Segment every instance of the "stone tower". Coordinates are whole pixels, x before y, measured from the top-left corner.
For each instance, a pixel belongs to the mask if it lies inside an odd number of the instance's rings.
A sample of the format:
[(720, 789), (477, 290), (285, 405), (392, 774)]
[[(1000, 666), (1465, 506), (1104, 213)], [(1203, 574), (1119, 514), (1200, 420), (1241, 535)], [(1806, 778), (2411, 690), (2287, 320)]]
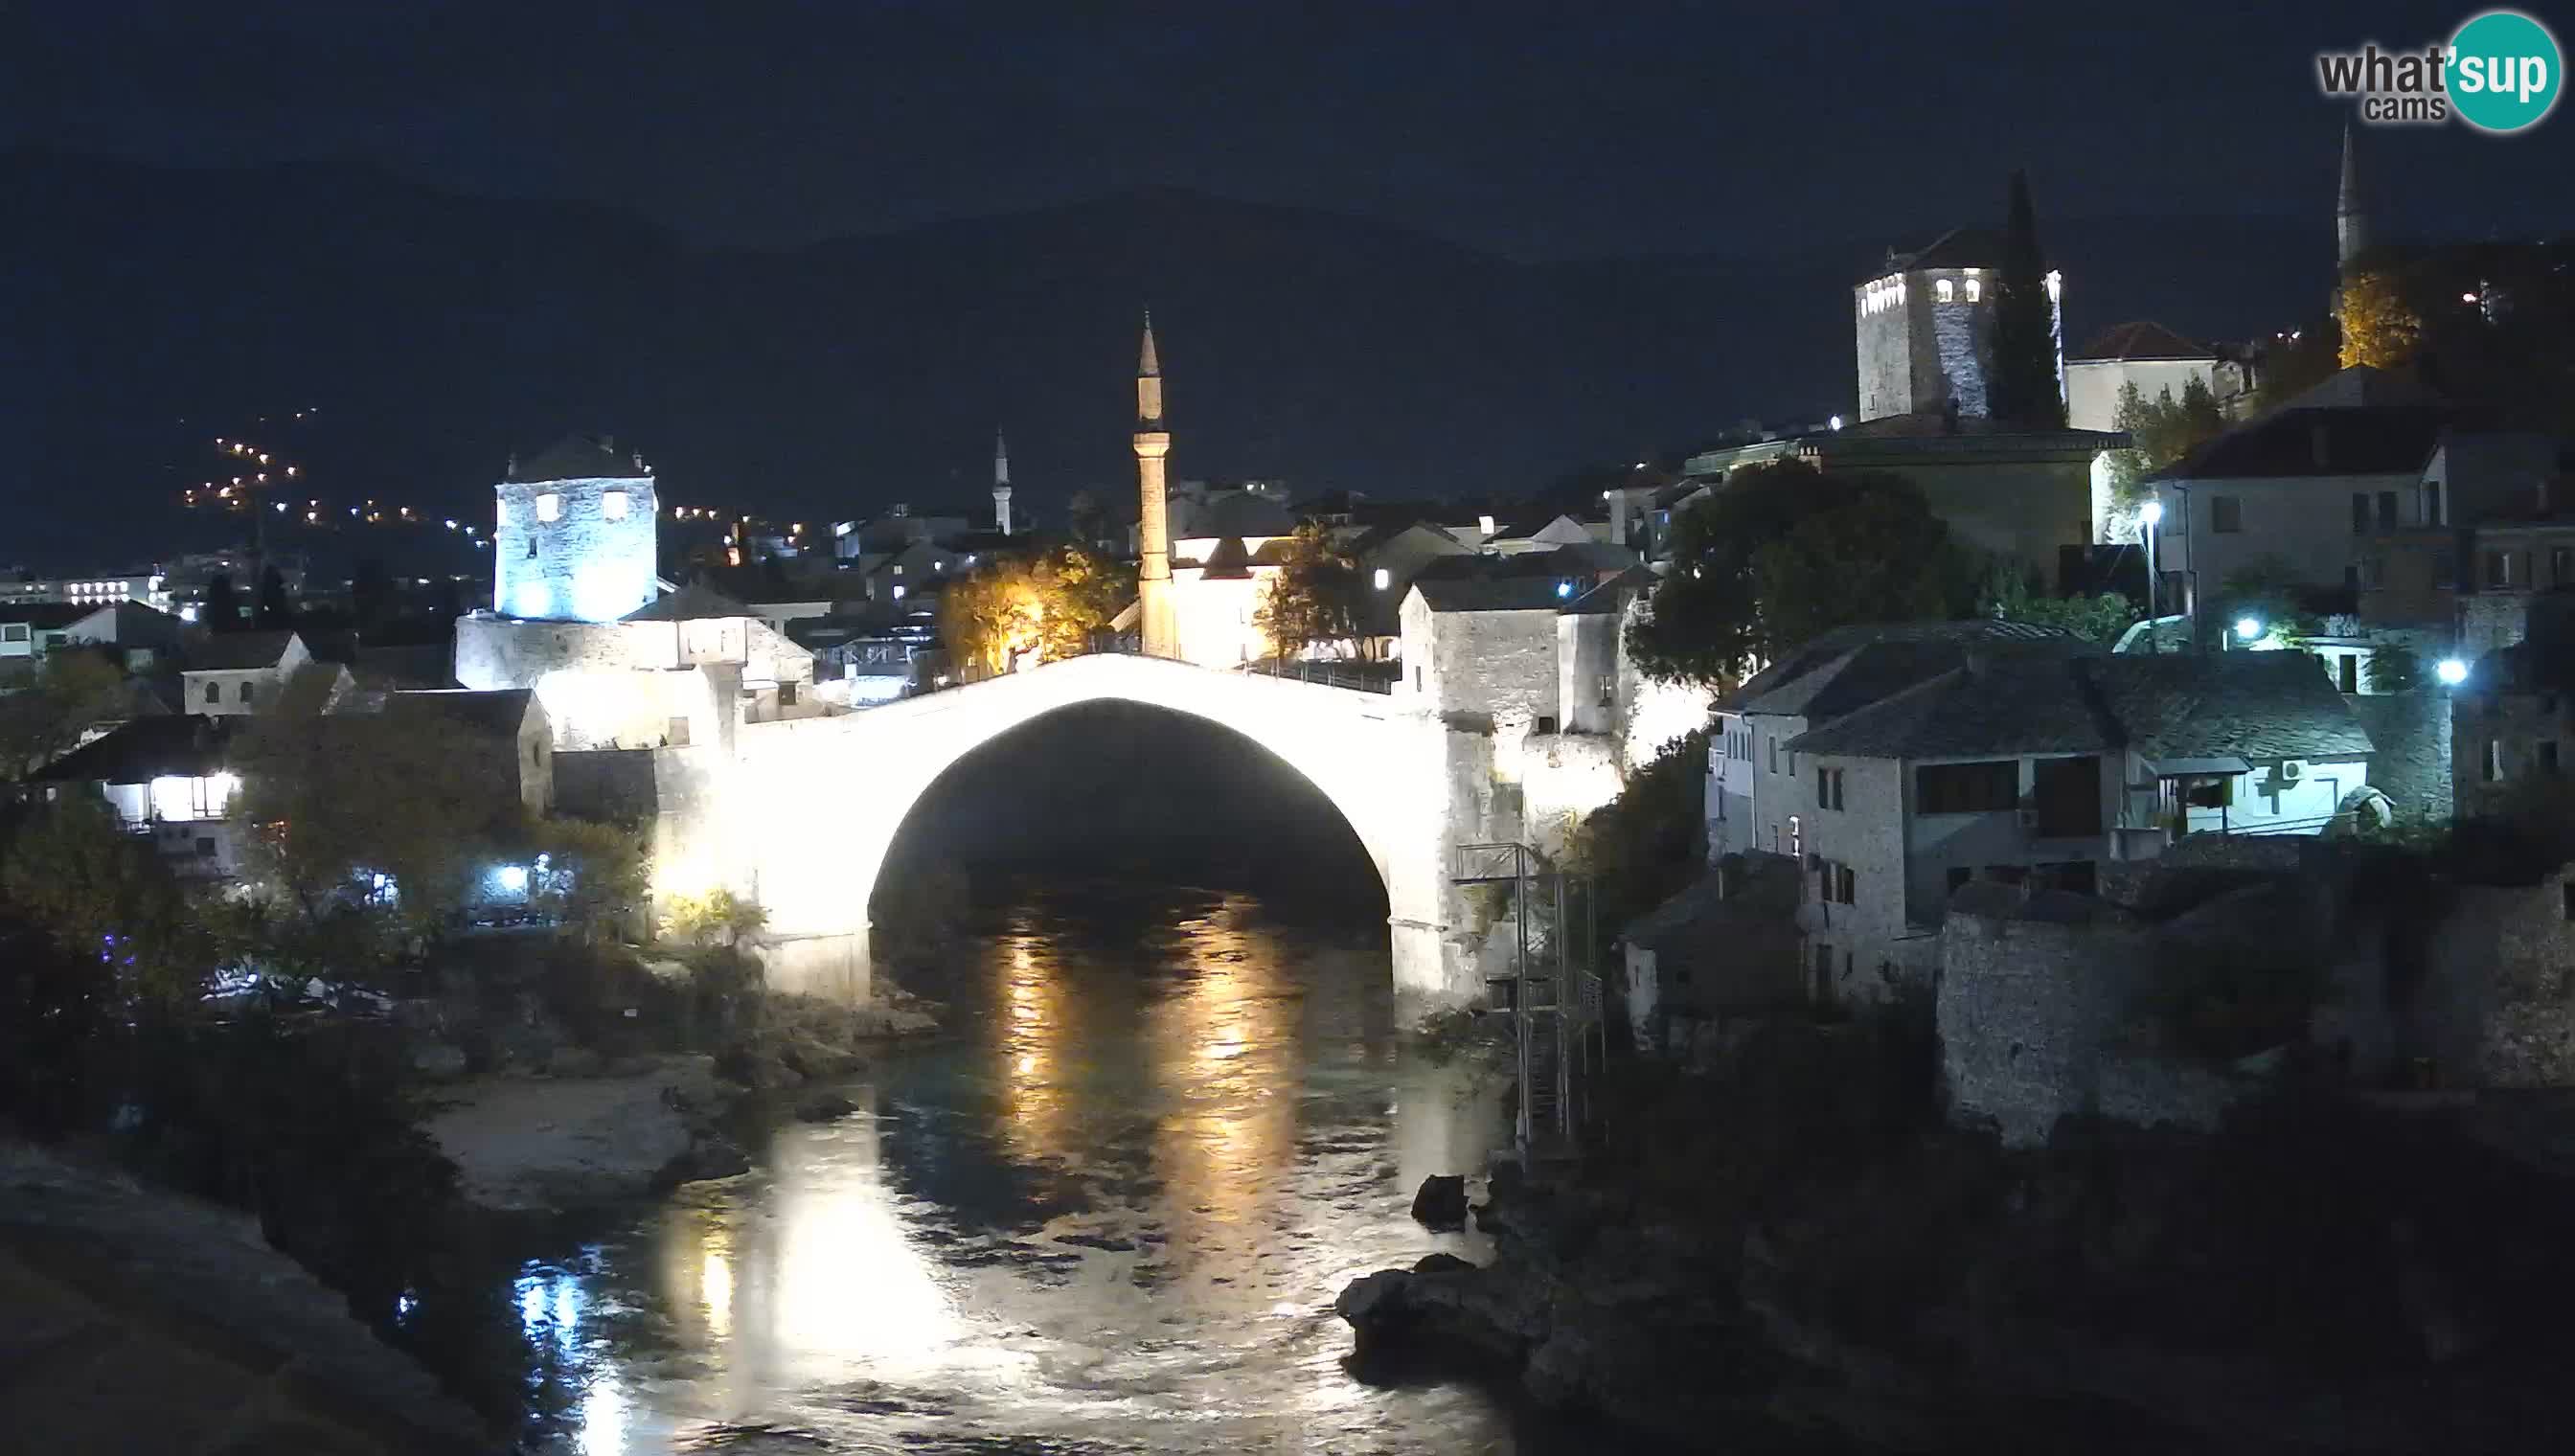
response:
[(2343, 130), (2340, 179), (2336, 216), (2338, 275), (2348, 274), (2368, 247), (2368, 226), (2359, 183), (2353, 135), (2347, 123)]
[(1163, 382), (1149, 311), (1143, 331), (1137, 381), (1138, 417), (1133, 441), (1140, 471), (1139, 596), (1142, 650), (1148, 657), (1179, 658), (1180, 652), (1169, 556), (1166, 461), (1172, 440), (1164, 422)]
[(1005, 538), (1012, 534), (1012, 516), (1011, 512), (1012, 490), (1006, 441), (1002, 433), (997, 429), (994, 464), (994, 479), (992, 494), (995, 510), (996, 529)]
[[(1852, 290), (1859, 421), (1954, 410), (1962, 417), (1980, 419), (1990, 416), (1988, 369), (1995, 303), (2006, 239), (1999, 233), (1957, 228), (1910, 254), (1888, 250), (1883, 264)], [(2061, 275), (2052, 270), (2044, 276), (2062, 376)]]
[(574, 435), (521, 465), (515, 458), (496, 490), (494, 611), (502, 616), (530, 620), (605, 622), (618, 620), (655, 600), (659, 511), (653, 474), (638, 454), (617, 452), (611, 438)]

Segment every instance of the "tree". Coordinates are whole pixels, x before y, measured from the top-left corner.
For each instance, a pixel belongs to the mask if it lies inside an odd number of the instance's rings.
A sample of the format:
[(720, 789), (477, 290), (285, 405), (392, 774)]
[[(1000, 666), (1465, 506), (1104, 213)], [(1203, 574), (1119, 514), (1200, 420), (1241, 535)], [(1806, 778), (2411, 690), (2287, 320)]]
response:
[(1978, 612), (1995, 620), (2061, 629), (2103, 646), (2113, 646), (2140, 615), (2136, 605), (2120, 593), (2106, 592), (2090, 596), (2051, 598), (2032, 594), (2026, 577), (2016, 571), (1995, 572)]
[(246, 842), (245, 875), (288, 913), (275, 948), (297, 969), (336, 976), (382, 969), (403, 941), (438, 930), (503, 843), (520, 834), (523, 809), (514, 793), (497, 790), (486, 769), (485, 746), (456, 725), (434, 718), (320, 714), (290, 688), (279, 704), (256, 717), (234, 745), (233, 763), (242, 780), (238, 813), (253, 828)]
[(2366, 366), (2383, 370), (2399, 368), (2412, 360), (2423, 336), (2423, 321), (2405, 301), (2396, 276), (2383, 271), (2361, 270), (2345, 275), (2336, 304), (2340, 334), (2339, 360), (2342, 367)]
[(394, 611), (394, 585), (381, 558), (370, 556), (357, 563), (351, 582), (351, 600), (355, 627), (364, 639), (372, 640), (380, 636), (391, 621)]
[(584, 939), (602, 941), (614, 938), (620, 926), (649, 894), (651, 865), (641, 833), (629, 826), (554, 816), (538, 822), (530, 831), (531, 861), (543, 865), (532, 881), (533, 898)]
[(1059, 661), (1090, 652), (1096, 635), (1106, 629), (1133, 596), (1133, 579), (1123, 568), (1076, 544), (1062, 544), (992, 559), (967, 576), (951, 582), (942, 597), (939, 629), (953, 661), (963, 668), (990, 675), (1009, 672), (1022, 663)]
[(1359, 636), (1364, 596), (1358, 566), (1335, 548), (1323, 526), (1310, 522), (1299, 525), (1288, 539), (1281, 567), (1256, 610), (1256, 625), (1281, 660), (1293, 657), (1318, 644), (1347, 644)]
[(2271, 341), (2261, 354), (2253, 404), (2257, 413), (2269, 413), (2330, 377), (2339, 367), (2340, 331), (2337, 320), (2328, 316)]
[(124, 675), (113, 663), (94, 651), (58, 647), (39, 665), (33, 684), (0, 697), (0, 784), (24, 778), (73, 747), (102, 720), (116, 712), (124, 697)]
[(46, 806), (17, 832), (0, 864), (0, 898), (69, 954), (95, 958), (122, 997), (168, 1002), (182, 1000), (200, 988), (209, 948), (178, 882), (146, 837), (124, 832), (105, 800), (81, 794)]
[(201, 620), (210, 632), (224, 633), (238, 630), (241, 625), (238, 595), (228, 574), (216, 573), (210, 578), (204, 592), (200, 615)]
[(1068, 522), (1073, 538), (1082, 546), (1095, 548), (1109, 536), (1109, 519), (1092, 493), (1086, 490), (1075, 493), (1069, 505)]
[(2419, 657), (2402, 642), (2382, 641), (2374, 647), (2363, 668), (2364, 684), (2372, 694), (2392, 694), (2409, 692), (2421, 686), (2423, 681)]
[(2121, 387), (2113, 427), (2131, 436), (2131, 447), (2109, 454), (2112, 521), (2105, 523), (2109, 541), (2127, 541), (2133, 538), (2132, 520), (2147, 496), (2146, 483), (2225, 430), (2226, 421), (2205, 381), (2195, 377), (2186, 382), (2181, 400), (2175, 402), (2168, 387), (2149, 403), (2132, 381)]
[(261, 576), (256, 616), (256, 626), (263, 631), (286, 628), (292, 626), (292, 611), (283, 574), (276, 566), (268, 566)]
[(738, 897), (730, 889), (718, 887), (700, 892), (676, 894), (668, 898), (661, 928), (664, 935), (703, 948), (721, 938), (724, 944), (737, 944), (745, 936), (757, 933), (767, 923), (766, 909)]
[[(1628, 646), (1643, 670), (1653, 677), (1728, 688), (1759, 663), (1780, 656), (1816, 631), (1856, 622), (1919, 615), (1948, 616), (1973, 604), (1953, 546), (1913, 485), (1902, 477), (1876, 473), (1823, 473), (1801, 462), (1780, 461), (1738, 471), (1673, 523), (1670, 569), (1655, 588), (1644, 616), (1629, 627)], [(1851, 517), (1806, 529), (1809, 522), (1845, 514)]]
[(1994, 307), (1988, 378), (1991, 417), (2022, 430), (2062, 429), (2066, 420), (2058, 367), (2055, 305), (2047, 284), (2048, 270), (2039, 242), (2025, 172), (2011, 173), (2007, 227)]

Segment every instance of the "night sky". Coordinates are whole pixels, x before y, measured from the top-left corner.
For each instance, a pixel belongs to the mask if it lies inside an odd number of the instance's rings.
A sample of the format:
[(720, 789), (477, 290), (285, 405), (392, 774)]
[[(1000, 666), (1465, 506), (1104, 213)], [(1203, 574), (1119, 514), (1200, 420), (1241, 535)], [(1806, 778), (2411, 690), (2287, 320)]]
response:
[[(2236, 269), (2241, 220), (2293, 220), (2324, 260), (2333, 137), (2350, 107), (2315, 94), (2315, 51), (2438, 39), (2470, 12), (2453, 5), (1957, 5), (1092, 4), (137, 4), (114, 0), (22, 0), (0, 17), (0, 149), (200, 170), (327, 160), (468, 199), (597, 204), (649, 222), (681, 250), (772, 251), (1176, 186), (1221, 199), (1328, 212), (1527, 266), (1591, 259), (1832, 257), (1829, 279), (1877, 243), (1917, 244), (1939, 225), (1999, 223), (2004, 172), (2029, 168), (2046, 233), (2153, 217), (2187, 241), (2187, 267), (2099, 266), (2073, 283), (2072, 333), (2143, 314), (2225, 338), (2270, 328), (2321, 290), (2270, 245)], [(967, 470), (996, 418), (1028, 419), (1032, 507), (1114, 480), (1124, 448), (1113, 427), (1078, 437), (1070, 421), (1114, 413), (1115, 378), (1084, 378), (1103, 397), (1049, 418), (1035, 396), (1109, 356), (1139, 298), (1109, 298), (1024, 351), (1054, 372), (968, 410), (906, 403), (924, 444), (884, 431), (729, 450), (714, 437), (766, 434), (712, 408), (676, 421), (633, 400), (701, 397), (697, 383), (578, 380), (513, 417), (466, 399), (438, 424), (456, 452), (415, 444), (428, 427), (386, 417), (374, 439), (418, 468), (382, 489), (419, 491), (428, 510), (472, 510), (489, 462), (563, 428), (622, 429), (711, 480), (723, 465), (775, 487), (774, 510), (850, 514), (917, 487), (806, 485), (845, 455), (887, 462), (885, 475)], [(1649, 408), (1607, 370), (1637, 355), (1633, 334), (1546, 346), (1569, 370), (1486, 413), (1550, 429), (1456, 462), (1459, 476), (1526, 489), (1584, 461), (1691, 444), (1684, 423), (1833, 408), (1847, 381), (1846, 300), (1801, 278), (1813, 319), (1689, 343), (1698, 353), (1803, 350), (1746, 376), (1682, 381), (1656, 360), (1630, 364), (1671, 387)], [(2533, 237), (2575, 231), (2575, 116), (2560, 114), (2523, 136), (2495, 139), (2456, 125), (2366, 134), (2381, 237)], [(1258, 419), (1209, 365), (1224, 338), (1175, 320), (1176, 348), (1202, 371), (1178, 397), (1198, 413), (1183, 471), (1280, 471), (1316, 484), (1409, 489), (1474, 422), (1369, 423), (1370, 437), (1290, 393), (1306, 376), (1240, 380), (1267, 393)], [(185, 380), (124, 389), (115, 359), (84, 364), (79, 381), (0, 342), (0, 368), (19, 368), (21, 464), (93, 504), (144, 494), (145, 449), (111, 450), (120, 398), (148, 399), (163, 423), (196, 406)], [(800, 363), (773, 402), (786, 431), (875, 385), (863, 369), (830, 383)], [(434, 389), (456, 366), (420, 357), (421, 380), (376, 382), (336, 358), (322, 370), (362, 405)], [(106, 260), (136, 241), (94, 208), (48, 244)], [(59, 255), (13, 267), (12, 287), (41, 290)], [(1461, 327), (1456, 356), (1501, 359)], [(1007, 320), (978, 346), (1010, 359)], [(1620, 285), (1650, 305), (1659, 281)]]
[[(354, 155), (466, 192), (611, 201), (702, 240), (776, 245), (1175, 182), (1234, 197), (1369, 214), (1521, 257), (1699, 250), (1738, 227), (1747, 200), (1819, 240), (1864, 236), (1890, 216), (1933, 216), (1956, 191), (1989, 192), (1997, 155), (2027, 165), (2064, 214), (2281, 212), (2280, 178), (2306, 173), (2329, 109), (2312, 86), (2314, 51), (2442, 36), (2472, 9), (2455, 4), (2051, 5), (1725, 4), (136, 4), (115, 0), (25, 0), (0, 58), (0, 139), (203, 165)], [(2524, 137), (2495, 141), (2448, 126), (2383, 140), (2389, 166), (2438, 169), (2442, 191), (2404, 198), (2403, 228), (2473, 236), (2575, 222), (2575, 126), (2559, 115)]]

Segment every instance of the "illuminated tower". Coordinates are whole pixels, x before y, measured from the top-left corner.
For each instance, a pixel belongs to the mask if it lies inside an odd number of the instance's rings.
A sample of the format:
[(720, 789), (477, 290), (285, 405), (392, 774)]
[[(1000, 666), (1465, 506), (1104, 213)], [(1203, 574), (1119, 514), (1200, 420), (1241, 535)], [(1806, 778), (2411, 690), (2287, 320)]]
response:
[(506, 479), (496, 485), (497, 512), (493, 543), (495, 575), (494, 609), (499, 615), (528, 620), (612, 622), (655, 601), (659, 512), (654, 475), (638, 454), (617, 452), (611, 438), (573, 435), (523, 465), (514, 457)]
[(992, 492), (995, 510), (996, 529), (1004, 538), (1012, 535), (1012, 516), (1011, 512), (1012, 490), (1006, 441), (1001, 432), (997, 431), (994, 464), (994, 481)]
[(1180, 655), (1169, 558), (1166, 463), (1171, 441), (1164, 419), (1163, 384), (1149, 312), (1146, 317), (1137, 378), (1138, 418), (1133, 442), (1140, 470), (1139, 597), (1143, 653), (1149, 657), (1176, 658)]
[(2343, 135), (2340, 181), (2336, 214), (2338, 274), (2348, 274), (2368, 247), (2367, 221), (2361, 195), (2352, 132), (2347, 123)]

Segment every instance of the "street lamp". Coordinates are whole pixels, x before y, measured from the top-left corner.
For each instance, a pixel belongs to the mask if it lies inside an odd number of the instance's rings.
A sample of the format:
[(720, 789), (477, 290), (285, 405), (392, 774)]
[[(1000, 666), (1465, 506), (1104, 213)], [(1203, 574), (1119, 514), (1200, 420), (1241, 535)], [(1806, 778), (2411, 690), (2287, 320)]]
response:
[(2241, 642), (2250, 643), (2259, 639), (2262, 634), (2262, 623), (2254, 617), (2246, 616), (2238, 619), (2234, 626), (2236, 635)]
[(2459, 658), (2445, 658), (2436, 665), (2435, 674), (2439, 683), (2446, 687), (2457, 687), (2464, 683), (2468, 675), (2468, 666)]
[(2156, 558), (2156, 535), (2164, 511), (2160, 500), (2150, 500), (2142, 506), (2139, 513), (2145, 551), (2149, 593), (2148, 634), (2147, 641), (2149, 653), (2159, 652), (2159, 583)]

